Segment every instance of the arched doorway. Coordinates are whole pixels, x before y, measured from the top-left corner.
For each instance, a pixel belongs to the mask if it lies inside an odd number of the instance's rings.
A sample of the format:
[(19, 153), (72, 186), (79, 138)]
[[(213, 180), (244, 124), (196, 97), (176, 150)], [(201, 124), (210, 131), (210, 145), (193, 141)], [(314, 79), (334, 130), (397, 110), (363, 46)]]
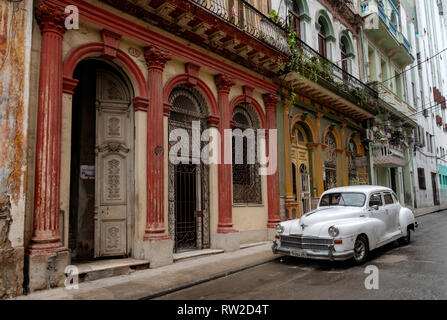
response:
[[(174, 252), (189, 250), (206, 248), (210, 247), (210, 237), (209, 222), (210, 218), (209, 207), (209, 167), (200, 159), (200, 151), (197, 155), (194, 150), (202, 150), (205, 142), (200, 142), (201, 132), (207, 128), (208, 109), (205, 100), (197, 89), (186, 85), (178, 85), (172, 91), (169, 97), (169, 102), (172, 106), (169, 116), (168, 130), (170, 134), (177, 129), (183, 129), (189, 137), (189, 145), (187, 159), (183, 159), (176, 164), (169, 160), (168, 171), (168, 196), (169, 206), (168, 211), (169, 233), (174, 241)], [(176, 144), (178, 140), (170, 139), (169, 150)]]
[(323, 178), (324, 184), (324, 189), (325, 191), (329, 189), (333, 188), (337, 186), (337, 153), (336, 151), (337, 147), (336, 140), (332, 132), (328, 131), (324, 138), (324, 142), (326, 147), (325, 151), (324, 164)]
[(78, 63), (73, 76), (80, 81), (73, 94), (71, 147), (70, 180), (69, 244), (72, 251), (72, 259), (80, 260), (103, 257), (126, 256), (131, 254), (133, 226), (133, 208), (134, 136), (134, 114), (132, 106), (132, 89), (128, 78), (110, 63), (94, 59), (87, 59)]
[[(309, 172), (309, 151), (307, 145), (310, 141), (306, 132), (306, 128), (304, 125), (296, 123), (293, 129), (291, 138), (292, 154), (292, 165), (293, 187), (293, 191), (296, 204), (296, 210), (299, 215), (300, 216), (310, 211), (311, 205), (311, 196), (310, 187), (311, 185), (310, 180), (311, 180)], [(292, 217), (294, 215), (292, 209)]]

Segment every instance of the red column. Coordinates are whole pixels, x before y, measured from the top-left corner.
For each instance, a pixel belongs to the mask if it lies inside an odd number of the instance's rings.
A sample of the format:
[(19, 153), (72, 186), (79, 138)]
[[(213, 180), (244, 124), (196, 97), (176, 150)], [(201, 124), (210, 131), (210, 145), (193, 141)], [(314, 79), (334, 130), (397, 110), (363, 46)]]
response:
[(144, 52), (148, 68), (149, 104), (147, 115), (147, 216), (144, 240), (158, 240), (168, 238), (165, 232), (164, 219), (164, 152), (163, 148), (164, 142), (163, 133), (164, 135), (163, 106), (163, 72), (166, 62), (170, 60), (171, 56), (153, 45)]
[(219, 208), (218, 226), (217, 231), (219, 233), (227, 233), (238, 232), (233, 228), (232, 217), (232, 195), (231, 191), (232, 187), (232, 168), (231, 164), (225, 164), (224, 161), (225, 157), (224, 142), (225, 137), (224, 132), (225, 129), (231, 129), (230, 123), (232, 116), (229, 103), (229, 95), (231, 87), (236, 83), (230, 77), (222, 74), (215, 77), (215, 81), (218, 92), (218, 105), (220, 112), (220, 116), (219, 131), (221, 136), (220, 157), (221, 162), (218, 166), (218, 182), (219, 198), (218, 202)]
[[(279, 185), (278, 170), (276, 170), (274, 174), (267, 176), (268, 200), (268, 219), (267, 228), (275, 228), (276, 224), (280, 223), (279, 206)], [(276, 105), (280, 100), (278, 96), (274, 94), (265, 94), (263, 97), (265, 105), (266, 115), (266, 122), (267, 130), (270, 131), (270, 129), (277, 129), (276, 122)], [(269, 135), (267, 135), (267, 149), (269, 144)], [(268, 149), (269, 157), (271, 157), (270, 152)]]
[(61, 151), (62, 95), (62, 41), (65, 30), (64, 23), (65, 15), (62, 10), (43, 2), (35, 13), (42, 33), (38, 105), (36, 141), (34, 216), (33, 234), (29, 248), (30, 254), (44, 254), (51, 253), (62, 247), (61, 237), (59, 229), (60, 201), (60, 173)]

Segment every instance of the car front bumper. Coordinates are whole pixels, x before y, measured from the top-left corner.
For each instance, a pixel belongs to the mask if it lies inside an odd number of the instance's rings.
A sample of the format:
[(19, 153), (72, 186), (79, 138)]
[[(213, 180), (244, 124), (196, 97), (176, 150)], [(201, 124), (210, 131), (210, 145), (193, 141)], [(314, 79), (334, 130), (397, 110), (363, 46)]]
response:
[(354, 256), (354, 251), (350, 250), (338, 252), (335, 250), (334, 246), (329, 246), (327, 250), (296, 249), (285, 247), (280, 246), (275, 240), (272, 247), (272, 252), (275, 254), (283, 254), (296, 257), (311, 259), (323, 260), (338, 261), (342, 261), (350, 259)]

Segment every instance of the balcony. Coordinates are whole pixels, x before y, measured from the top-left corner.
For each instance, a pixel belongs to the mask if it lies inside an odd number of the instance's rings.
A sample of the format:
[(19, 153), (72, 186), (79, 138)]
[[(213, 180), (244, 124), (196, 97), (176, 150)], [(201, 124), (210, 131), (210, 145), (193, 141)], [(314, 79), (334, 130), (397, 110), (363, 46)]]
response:
[[(373, 105), (378, 93), (358, 79), (324, 57), (300, 39), (296, 38), (296, 49), (299, 53), (299, 62), (300, 76), (293, 72), (284, 72), (284, 80), (291, 82), (303, 92), (341, 111), (350, 113), (359, 120), (367, 119), (373, 116)], [(238, 5), (234, 5), (238, 10), (226, 10), (223, 0), (189, 0), (197, 5), (202, 7), (222, 19), (233, 25), (241, 31), (245, 32), (277, 50), (287, 59), (291, 54), (288, 44), (288, 21), (268, 17), (244, 0), (237, 1)]]
[(380, 99), (408, 117), (412, 115), (417, 112), (416, 111), (415, 107), (409, 104), (402, 98), (397, 95), (393, 92), (386, 86), (379, 82), (370, 83), (371, 87), (375, 89), (378, 93)]
[(373, 161), (375, 166), (382, 167), (402, 167), (406, 165), (405, 157), (404, 154), (400, 148), (393, 146), (389, 144), (375, 144), (373, 147)]
[[(288, 21), (283, 21), (278, 18), (267, 16), (245, 0), (165, 0), (129, 1), (100, 0), (120, 10), (147, 21), (151, 21), (159, 27), (208, 50), (272, 79), (277, 79), (279, 70), (278, 57), (285, 61), (290, 60), (291, 53), (288, 43)], [(307, 95), (339, 111), (346, 112), (359, 120), (370, 118), (374, 116), (377, 93), (358, 79), (335, 64), (323, 57), (316, 51), (297, 37), (296, 42), (296, 49), (301, 53), (300, 66), (300, 76), (294, 72), (286, 72), (281, 79), (292, 82)]]
[(411, 46), (408, 40), (399, 29), (398, 23), (400, 14), (398, 8), (398, 3), (391, 0), (369, 0), (368, 4), (362, 12), (365, 19), (365, 32), (369, 38), (385, 51), (389, 57), (398, 63), (402, 68), (413, 63), (415, 59), (411, 52)]

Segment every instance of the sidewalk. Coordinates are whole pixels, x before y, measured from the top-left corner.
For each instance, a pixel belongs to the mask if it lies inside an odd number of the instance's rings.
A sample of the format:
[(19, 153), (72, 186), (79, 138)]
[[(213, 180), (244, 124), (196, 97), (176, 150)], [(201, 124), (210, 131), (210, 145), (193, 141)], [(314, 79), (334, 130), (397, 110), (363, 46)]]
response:
[(421, 208), (413, 209), (413, 212), (416, 217), (421, 216), (428, 214), (433, 213), (440, 211), (447, 210), (447, 205), (439, 205), (441, 206), (436, 206)]
[(129, 275), (119, 276), (81, 283), (78, 290), (67, 290), (63, 288), (59, 288), (37, 292), (16, 298), (17, 300), (38, 299), (50, 300), (54, 299), (71, 300), (75, 299), (86, 300), (103, 299), (107, 300), (120, 299), (135, 299), (152, 298), (220, 277), (279, 258), (272, 254), (270, 242), (258, 246), (246, 248), (233, 252), (218, 254), (179, 262), (160, 268), (137, 271)]

